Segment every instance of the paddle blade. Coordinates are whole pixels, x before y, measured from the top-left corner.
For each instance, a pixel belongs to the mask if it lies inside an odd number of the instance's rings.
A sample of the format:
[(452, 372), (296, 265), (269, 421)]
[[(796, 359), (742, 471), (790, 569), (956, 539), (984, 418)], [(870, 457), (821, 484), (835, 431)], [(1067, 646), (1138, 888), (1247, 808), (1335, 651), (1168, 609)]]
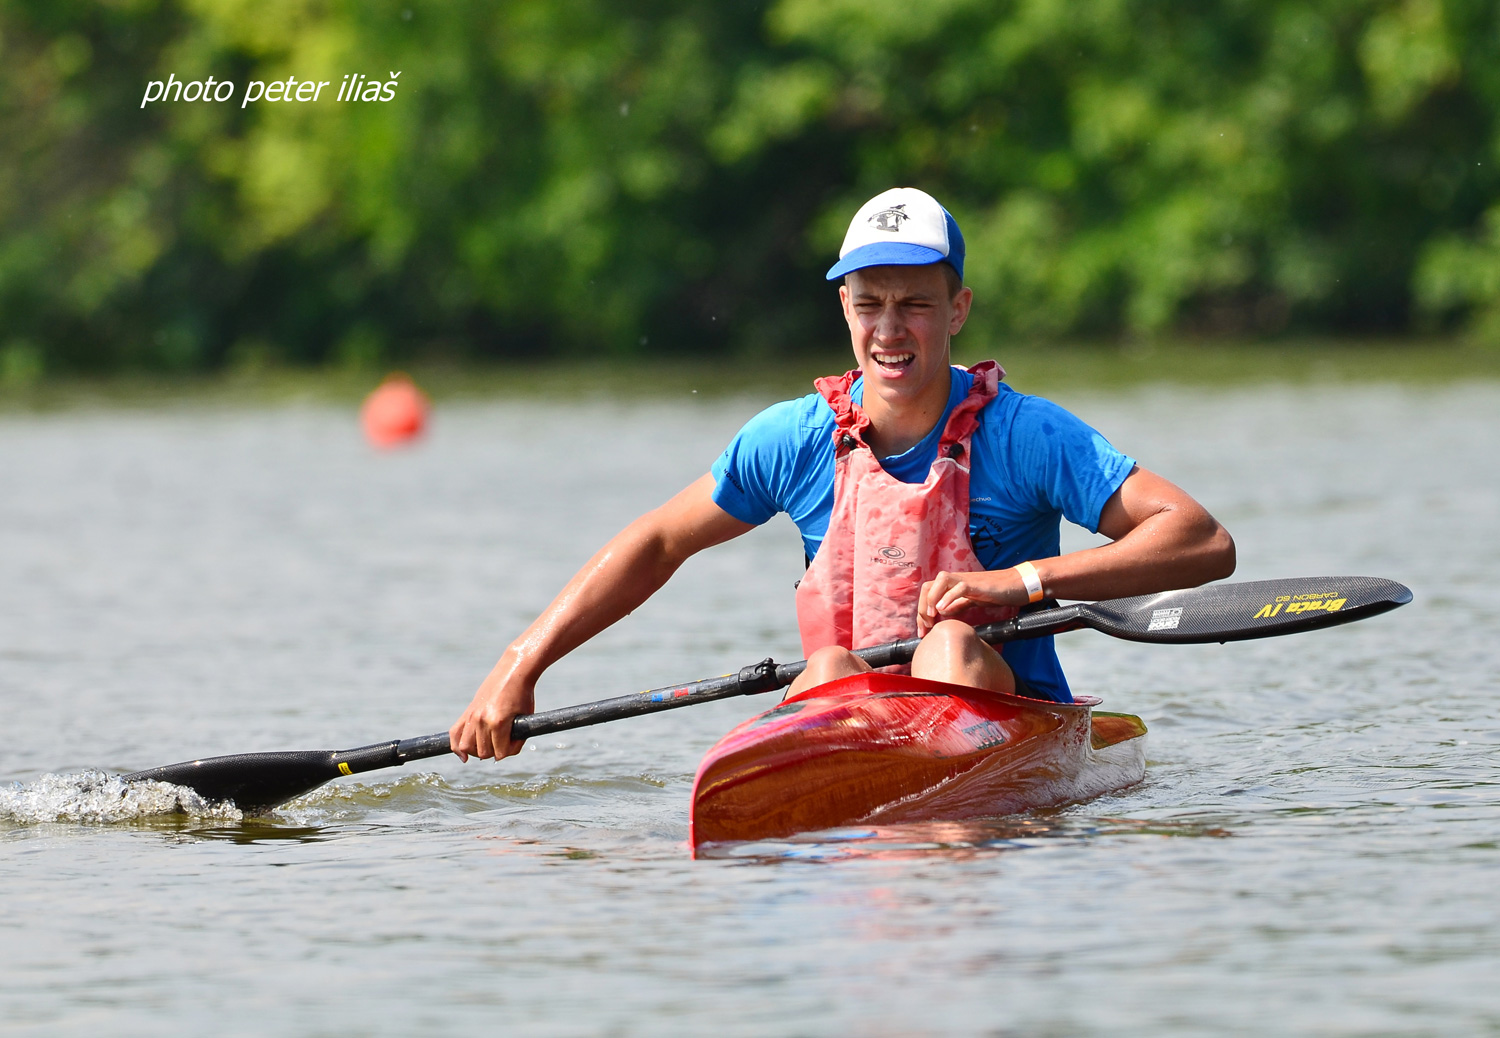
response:
[(1271, 637), (1319, 629), (1360, 620), (1411, 602), (1412, 591), (1393, 580), (1365, 577), (1321, 577), (1223, 584), (1078, 606), (1080, 624), (1123, 639), (1158, 643), (1181, 644), (1223, 642)]
[(238, 754), (179, 763), (126, 775), (124, 781), (153, 780), (191, 788), (209, 802), (232, 802), (243, 811), (254, 812), (267, 810), (312, 790), (341, 774), (333, 760), (331, 751), (292, 751)]
[(124, 781), (149, 780), (160, 781), (191, 788), (209, 802), (231, 802), (243, 811), (256, 812), (268, 810), (308, 792), (337, 777), (401, 764), (405, 762), (398, 750), (399, 742), (392, 741), (343, 751), (315, 750), (247, 753), (195, 760), (151, 769), (126, 775)]

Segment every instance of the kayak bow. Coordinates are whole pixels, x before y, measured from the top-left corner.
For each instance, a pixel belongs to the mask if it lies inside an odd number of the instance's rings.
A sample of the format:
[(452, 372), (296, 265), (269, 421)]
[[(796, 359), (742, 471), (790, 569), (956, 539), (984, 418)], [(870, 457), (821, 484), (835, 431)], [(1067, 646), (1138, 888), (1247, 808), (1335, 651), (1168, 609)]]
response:
[(875, 673), (850, 676), (809, 690), (736, 727), (708, 752), (698, 770), (693, 790), (690, 838), (695, 852), (704, 843), (769, 839), (848, 825), (960, 819), (1014, 813), (1091, 798), (1138, 783), (1145, 772), (1144, 723), (1133, 715), (1092, 712), (1098, 698), (1081, 696), (1072, 704), (1043, 701), (901, 676)]

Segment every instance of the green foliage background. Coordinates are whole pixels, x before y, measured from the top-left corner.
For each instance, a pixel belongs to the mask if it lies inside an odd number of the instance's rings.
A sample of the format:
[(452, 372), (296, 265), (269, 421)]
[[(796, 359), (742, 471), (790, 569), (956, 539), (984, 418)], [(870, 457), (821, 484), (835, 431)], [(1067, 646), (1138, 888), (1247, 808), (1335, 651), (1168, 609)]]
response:
[[(1426, 332), (1465, 325), (1485, 339), (1500, 335), (1500, 12), (1493, 0), (940, 0), (216, 0), (0, 0), (0, 378), (51, 370), (195, 369), (268, 363), (370, 363), (413, 358), (691, 353), (762, 357), (796, 353), (840, 333), (831, 290), (822, 280), (854, 207), (879, 189), (909, 183), (936, 193), (965, 227), (979, 309), (967, 337)], [(395, 101), (238, 104), (247, 79), (385, 79), (400, 71)], [(140, 104), (147, 81), (233, 79), (234, 102)]]

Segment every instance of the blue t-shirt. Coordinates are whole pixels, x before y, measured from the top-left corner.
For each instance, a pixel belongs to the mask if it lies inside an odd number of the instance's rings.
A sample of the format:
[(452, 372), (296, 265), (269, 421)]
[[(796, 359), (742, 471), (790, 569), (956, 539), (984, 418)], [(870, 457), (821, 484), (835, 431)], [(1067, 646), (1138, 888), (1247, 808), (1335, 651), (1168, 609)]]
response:
[[(998, 396), (982, 410), (970, 444), (970, 537), (981, 564), (988, 569), (1007, 568), (1027, 560), (1059, 555), (1061, 517), (1096, 533), (1102, 506), (1131, 473), (1135, 463), (1071, 413), (1046, 400), (1020, 393), (1001, 383)], [(715, 503), (738, 520), (758, 525), (785, 511), (799, 528), (807, 557), (814, 558), (827, 530), (834, 498), (834, 412), (817, 393), (771, 406), (749, 421), (713, 465)], [(1072, 698), (1050, 637), (1007, 643), (1001, 653), (1017, 675), (1038, 692), (1068, 703)], [(880, 460), (886, 471), (905, 483), (925, 481), (950, 413), (971, 389), (972, 375), (954, 367), (946, 413), (925, 438), (904, 453)], [(855, 403), (862, 403), (863, 379), (857, 379), (850, 393)]]

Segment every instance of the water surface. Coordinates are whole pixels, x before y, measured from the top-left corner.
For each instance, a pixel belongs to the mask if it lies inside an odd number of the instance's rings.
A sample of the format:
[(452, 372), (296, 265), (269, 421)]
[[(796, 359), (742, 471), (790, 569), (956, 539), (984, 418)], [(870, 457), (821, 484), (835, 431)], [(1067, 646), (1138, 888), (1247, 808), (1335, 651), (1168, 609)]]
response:
[[(441, 409), (429, 439), (415, 450), (376, 455), (358, 440), (351, 413), (334, 407), (99, 409), (0, 418), (0, 718), (0, 1032), (24, 1034), (392, 1034), (481, 1027), (528, 1034), (1452, 1034), (1500, 1032), (1500, 944), (1497, 666), (1500, 386), (1315, 385), (1218, 391), (1154, 388), (1061, 397), (1130, 454), (1195, 492), (1237, 536), (1241, 579), (1351, 572), (1392, 577), (1414, 587), (1413, 606), (1357, 625), (1272, 641), (1208, 647), (1142, 647), (1079, 631), (1060, 642), (1073, 683), (1150, 724), (1148, 780), (1122, 795), (1018, 818), (817, 834), (688, 858), (686, 805), (696, 761), (718, 736), (769, 701), (731, 701), (540, 739), (502, 766), (441, 760), (336, 782), (264, 819), (151, 803), (100, 814), (105, 775), (215, 753), (353, 745), (445, 729), (506, 642), (617, 526), (698, 477), (761, 398), (590, 402), (582, 412), (539, 401), (459, 402)], [(785, 519), (692, 561), (657, 599), (553, 670), (540, 691), (545, 708), (799, 656), (790, 610), (802, 559)]]

